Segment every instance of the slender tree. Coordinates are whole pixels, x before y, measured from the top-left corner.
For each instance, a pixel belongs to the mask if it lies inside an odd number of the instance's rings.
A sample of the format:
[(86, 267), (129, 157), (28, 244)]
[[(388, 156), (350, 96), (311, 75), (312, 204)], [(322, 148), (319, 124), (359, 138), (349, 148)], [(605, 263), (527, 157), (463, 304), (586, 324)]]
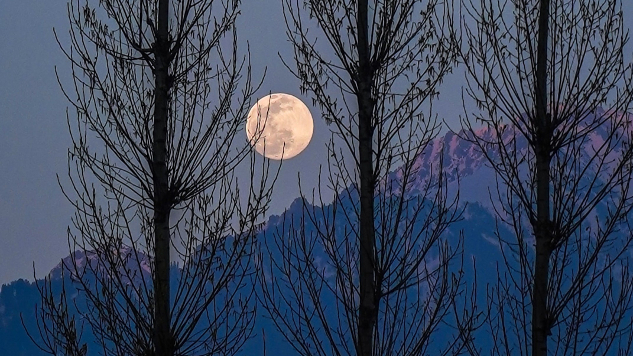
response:
[[(540, 356), (550, 354), (614, 354), (617, 349), (626, 354), (631, 353), (631, 340), (621, 333), (630, 332), (633, 282), (628, 271), (632, 198), (630, 190), (633, 158), (631, 107), (633, 100), (631, 61), (625, 57), (625, 47), (629, 39), (619, 1), (593, 0), (514, 0), (509, 2), (469, 1), (467, 5), (469, 15), (464, 23), (466, 49), (463, 57), (467, 68), (467, 92), (480, 109), (480, 113), (467, 114), (463, 124), (469, 133), (467, 137), (483, 151), (497, 174), (500, 203), (496, 204), (499, 219), (513, 228), (515, 237), (499, 236), (504, 249), (505, 271), (499, 273), (499, 281), (489, 294), (490, 326), (494, 341), (493, 354), (515, 354)], [(487, 131), (476, 133), (472, 125), (475, 121), (483, 123)]]
[[(332, 203), (327, 203), (320, 190), (302, 198), (302, 213), (293, 217), (288, 213), (262, 261), (262, 300), (270, 318), (300, 355), (422, 355), (430, 345), (433, 333), (451, 310), (464, 286), (462, 275), (450, 275), (449, 264), (459, 251), (442, 240), (442, 232), (458, 218), (457, 199), (449, 200), (441, 167), (435, 167), (431, 175), (423, 176), (415, 160), (431, 143), (441, 127), (427, 111), (439, 84), (455, 63), (454, 38), (445, 35), (442, 8), (437, 1), (422, 2), (413, 0), (371, 1), (287, 0), (283, 2), (289, 38), (295, 49), (296, 70), (289, 68), (301, 82), (301, 91), (311, 92), (324, 120), (333, 126), (329, 152), (328, 188), (336, 192)], [(461, 348), (475, 319), (467, 309), (458, 334), (440, 349), (446, 354)], [(307, 31), (320, 30), (318, 37)]]
[[(61, 87), (75, 109), (76, 120), (68, 119), (73, 145), (69, 152), (69, 184), (62, 184), (65, 193), (77, 210), (69, 234), (70, 259), (62, 262), (66, 283), (60, 300), (51, 289), (51, 276), (41, 285), (40, 333), (44, 340), (42, 348), (52, 354), (76, 355), (82, 349), (80, 323), (95, 340), (95, 351), (108, 355), (233, 355), (251, 335), (254, 317), (250, 256), (256, 221), (267, 206), (270, 190), (267, 165), (262, 165), (260, 181), (253, 177), (246, 194), (240, 194), (234, 170), (242, 162), (248, 163), (249, 143), (238, 138), (254, 91), (248, 59), (238, 54), (235, 24), (240, 4), (239, 0), (181, 1), (159, 0), (105, 0), (93, 5), (86, 1), (72, 0), (67, 7), (70, 21), (70, 46), (60, 45), (72, 66), (72, 85)], [(179, 269), (171, 263), (178, 259), (182, 264)], [(67, 289), (80, 291), (76, 298)], [(251, 155), (251, 171), (255, 168)]]

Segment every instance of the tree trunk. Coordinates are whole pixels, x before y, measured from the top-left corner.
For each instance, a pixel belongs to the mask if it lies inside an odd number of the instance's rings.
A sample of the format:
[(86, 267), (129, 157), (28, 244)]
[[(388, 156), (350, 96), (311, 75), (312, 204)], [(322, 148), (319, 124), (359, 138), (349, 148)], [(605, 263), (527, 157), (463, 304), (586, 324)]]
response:
[(170, 285), (169, 274), (170, 256), (169, 252), (170, 246), (169, 215), (170, 217), (171, 204), (168, 194), (167, 143), (167, 125), (169, 101), (169, 51), (168, 24), (169, 0), (159, 0), (157, 33), (154, 52), (155, 58), (155, 92), (153, 142), (153, 164), (152, 168), (154, 191), (154, 264), (154, 331), (153, 336), (154, 348), (157, 356), (171, 356), (173, 353), (170, 334)]
[[(548, 348), (547, 345), (547, 340), (550, 329), (550, 325), (547, 318), (548, 281), (549, 277), (549, 260), (551, 252), (551, 236), (549, 210), (549, 177), (550, 173), (549, 160), (542, 157), (537, 159), (537, 220), (535, 229), (536, 249), (536, 257), (534, 273), (534, 281), (532, 301), (533, 308), (532, 313), (532, 356), (546, 356)], [(537, 154), (537, 158), (542, 155)]]
[(368, 5), (367, 0), (359, 0), (358, 5), (357, 18), (359, 63), (357, 100), (359, 111), (358, 122), (359, 126), (360, 196), (360, 250), (359, 283), (360, 295), (357, 356), (373, 356), (373, 331), (376, 321), (378, 307), (376, 297), (374, 249), (375, 243), (374, 216), (374, 185), (373, 158), (373, 127), (372, 123), (373, 111), (373, 106), (371, 89), (373, 81), (368, 40)]
[(549, 260), (551, 252), (552, 230), (550, 215), (550, 175), (551, 153), (552, 121), (547, 111), (547, 75), (549, 22), (550, 0), (541, 0), (538, 26), (536, 84), (535, 92), (537, 140), (535, 149), (536, 163), (537, 219), (534, 229), (536, 242), (536, 257), (534, 273), (534, 282), (532, 300), (532, 356), (546, 356), (548, 351), (547, 342), (550, 326), (547, 316), (548, 282), (549, 276)]

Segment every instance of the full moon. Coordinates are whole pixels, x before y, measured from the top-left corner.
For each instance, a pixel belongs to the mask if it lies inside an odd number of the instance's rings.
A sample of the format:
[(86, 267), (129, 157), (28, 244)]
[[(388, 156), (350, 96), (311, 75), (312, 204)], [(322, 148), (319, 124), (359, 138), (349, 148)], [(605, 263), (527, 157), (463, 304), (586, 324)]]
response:
[(268, 158), (278, 160), (292, 158), (299, 154), (308, 146), (313, 134), (313, 120), (309, 110), (303, 102), (292, 95), (281, 93), (275, 93), (263, 97), (253, 106), (249, 112), (246, 125), (246, 132), (248, 140), (258, 153)]

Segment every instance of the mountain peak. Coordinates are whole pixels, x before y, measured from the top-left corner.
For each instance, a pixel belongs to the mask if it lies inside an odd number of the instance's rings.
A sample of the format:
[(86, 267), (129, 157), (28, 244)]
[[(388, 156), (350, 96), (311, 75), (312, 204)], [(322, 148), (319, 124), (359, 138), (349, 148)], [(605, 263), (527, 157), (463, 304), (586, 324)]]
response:
[(136, 250), (131, 246), (123, 245), (117, 250), (113, 250), (110, 254), (98, 253), (94, 250), (76, 250), (66, 257), (55, 267), (49, 273), (50, 279), (62, 279), (62, 274), (71, 276), (71, 279), (76, 279), (78, 273), (91, 272), (97, 272), (108, 276), (112, 270), (117, 270), (125, 276), (137, 276), (141, 273), (146, 276), (151, 276), (151, 264), (150, 257), (144, 253)]

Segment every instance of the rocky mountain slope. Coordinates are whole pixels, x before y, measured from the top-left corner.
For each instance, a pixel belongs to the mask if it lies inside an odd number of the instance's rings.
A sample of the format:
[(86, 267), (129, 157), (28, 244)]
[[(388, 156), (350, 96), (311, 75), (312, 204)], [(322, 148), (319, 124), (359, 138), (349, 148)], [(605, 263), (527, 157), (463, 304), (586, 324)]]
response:
[[(462, 235), (464, 239), (464, 269), (469, 279), (473, 276), (472, 261), (477, 261), (477, 281), (483, 286), (478, 293), (480, 302), (486, 302), (485, 285), (494, 283), (497, 278), (497, 265), (503, 261), (502, 248), (498, 237), (511, 239), (513, 235), (509, 227), (497, 221), (492, 201), (496, 200), (497, 184), (494, 172), (484, 155), (476, 146), (459, 136), (464, 134), (449, 133), (435, 140), (433, 144), (416, 159), (416, 166), (420, 168), (417, 176), (408, 192), (411, 196), (418, 195), (433, 169), (442, 157), (450, 191), (455, 192), (459, 187), (462, 219), (448, 228), (445, 236), (449, 241), (456, 242)], [(29, 330), (36, 330), (34, 305), (40, 300), (36, 284), (21, 280), (2, 286), (0, 293), (0, 356), (40, 355), (25, 333), (20, 316)], [(260, 238), (272, 238), (285, 228), (284, 219), (295, 219), (302, 215), (302, 202), (299, 198), (282, 215), (269, 218), (260, 234)], [(264, 320), (258, 320), (255, 329), (256, 333), (261, 334), (262, 329), (266, 329), (267, 346), (275, 349), (274, 355), (291, 355), (289, 346), (284, 344), (280, 335), (270, 328), (270, 323)], [(80, 264), (94, 262), (94, 253), (79, 252), (67, 257), (54, 269), (50, 272), (54, 283), (60, 283), (62, 266), (74, 260)], [(133, 259), (134, 263), (130, 268), (141, 266), (138, 276), (149, 278), (150, 273), (148, 257), (140, 254), (140, 261)], [(585, 144), (586, 152), (604, 142), (604, 131), (598, 130), (590, 135), (590, 140)], [(257, 336), (253, 342), (248, 344), (243, 354), (248, 355), (260, 354), (261, 336)], [(596, 215), (605, 214), (609, 207), (604, 203), (598, 207)], [(518, 140), (517, 149), (525, 151), (527, 147), (525, 140)], [(482, 129), (475, 133), (484, 137), (494, 134), (488, 130)], [(402, 172), (396, 171), (390, 175), (390, 179), (400, 180)], [(120, 253), (131, 254), (130, 249)], [(354, 197), (349, 197), (352, 205)], [(316, 209), (329, 209), (325, 206)], [(629, 231), (620, 231), (621, 235)]]

